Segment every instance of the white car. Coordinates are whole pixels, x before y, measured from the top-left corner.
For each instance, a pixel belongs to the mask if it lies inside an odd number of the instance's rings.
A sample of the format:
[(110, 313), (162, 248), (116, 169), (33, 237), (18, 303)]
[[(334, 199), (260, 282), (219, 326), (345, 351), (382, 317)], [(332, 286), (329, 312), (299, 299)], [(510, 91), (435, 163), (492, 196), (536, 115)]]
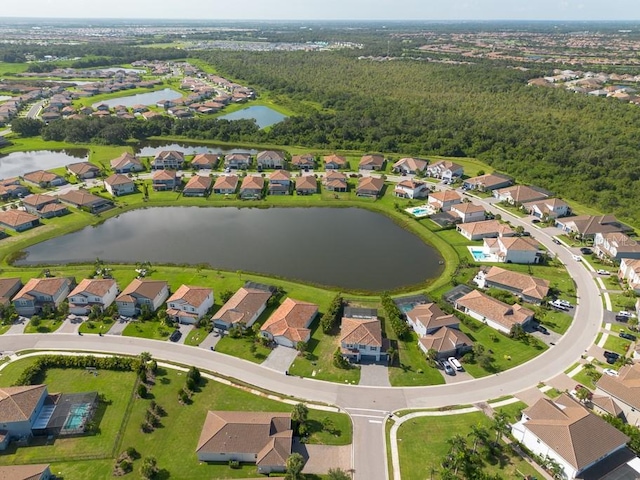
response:
[(610, 376), (614, 376), (617, 377), (618, 375), (618, 371), (615, 370), (610, 368), (608, 368), (603, 370), (603, 373)]
[(610, 272), (606, 270), (600, 269), (597, 272), (597, 274), (601, 275), (605, 275), (606, 276), (610, 275)]
[(460, 372), (463, 371), (463, 368), (459, 361), (454, 357), (449, 357), (447, 360), (456, 370)]
[(580, 261), (583, 259), (578, 255), (573, 255), (573, 259), (576, 261)]

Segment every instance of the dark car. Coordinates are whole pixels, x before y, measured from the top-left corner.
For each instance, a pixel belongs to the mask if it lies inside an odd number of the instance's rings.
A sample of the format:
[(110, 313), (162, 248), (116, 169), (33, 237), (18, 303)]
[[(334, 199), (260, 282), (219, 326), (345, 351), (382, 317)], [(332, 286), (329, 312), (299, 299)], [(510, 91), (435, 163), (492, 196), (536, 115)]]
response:
[(591, 249), (586, 247), (582, 247), (581, 249), (580, 247), (580, 252), (585, 255), (588, 255), (593, 253)]
[(546, 335), (549, 335), (549, 333), (547, 329), (543, 326), (539, 324), (535, 326), (535, 329), (540, 332)]
[(619, 335), (619, 337), (629, 340), (634, 341), (638, 338), (634, 335), (629, 333), (624, 332), (620, 332)]
[(553, 243), (558, 244), (556, 245), (560, 245), (563, 243), (560, 240), (556, 238), (552, 238)]
[(170, 336), (169, 338), (171, 342), (176, 342), (181, 338), (182, 334), (180, 330), (174, 330)]

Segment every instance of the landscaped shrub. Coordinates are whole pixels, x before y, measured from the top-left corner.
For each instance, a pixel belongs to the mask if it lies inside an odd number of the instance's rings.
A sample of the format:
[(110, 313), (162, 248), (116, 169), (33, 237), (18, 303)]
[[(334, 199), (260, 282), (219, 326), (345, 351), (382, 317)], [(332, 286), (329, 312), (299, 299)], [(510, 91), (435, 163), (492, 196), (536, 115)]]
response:
[(337, 294), (333, 299), (326, 312), (321, 318), (320, 323), (322, 329), (324, 333), (329, 333), (335, 329), (338, 325), (343, 313), (343, 299), (341, 295)]
[(402, 340), (407, 338), (410, 332), (410, 329), (407, 323), (402, 319), (402, 313), (395, 303), (388, 294), (384, 294), (381, 298), (382, 304), (386, 315), (397, 337)]

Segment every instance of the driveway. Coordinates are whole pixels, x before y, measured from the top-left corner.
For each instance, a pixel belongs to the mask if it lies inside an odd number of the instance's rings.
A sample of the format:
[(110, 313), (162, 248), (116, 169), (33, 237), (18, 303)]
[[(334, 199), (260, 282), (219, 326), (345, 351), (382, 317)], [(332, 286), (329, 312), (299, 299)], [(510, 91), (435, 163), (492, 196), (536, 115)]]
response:
[(123, 330), (125, 329), (128, 324), (130, 320), (125, 317), (120, 317), (120, 319), (114, 322), (112, 326), (105, 335), (122, 335)]
[(470, 374), (465, 371), (459, 372), (461, 371), (456, 371), (456, 375), (447, 375), (443, 370), (439, 370), (440, 374), (442, 375), (444, 379), (446, 384), (459, 383), (464, 381), (473, 380), (473, 378)]
[(63, 333), (67, 334), (72, 333), (77, 333), (81, 324), (83, 323), (83, 318), (72, 314), (65, 319), (62, 324), (54, 333)]
[(210, 350), (214, 350), (217, 344), (221, 337), (219, 333), (217, 332), (213, 332), (208, 334), (205, 338), (199, 345), (200, 348), (202, 348)]
[(281, 346), (276, 346), (261, 365), (268, 368), (284, 373), (288, 370), (295, 359), (297, 357), (298, 351), (292, 348)]
[(338, 446), (316, 445), (303, 444), (299, 442), (299, 439), (295, 438), (293, 444), (293, 451), (301, 454), (306, 461), (302, 473), (315, 474), (326, 474), (329, 469), (334, 469), (339, 468), (345, 471), (352, 470), (351, 459), (352, 445)]
[(361, 372), (359, 385), (370, 386), (374, 386), (391, 387), (388, 375), (388, 369), (386, 364), (366, 363), (362, 363), (360, 366)]
[(173, 343), (184, 344), (185, 341), (190, 332), (194, 329), (194, 325), (186, 324), (179, 324), (177, 329), (180, 330), (181, 334), (180, 338), (175, 342)]
[(20, 334), (24, 333), (24, 330), (29, 321), (29, 319), (25, 317), (19, 317), (19, 319), (15, 321), (13, 325), (9, 328), (5, 334)]

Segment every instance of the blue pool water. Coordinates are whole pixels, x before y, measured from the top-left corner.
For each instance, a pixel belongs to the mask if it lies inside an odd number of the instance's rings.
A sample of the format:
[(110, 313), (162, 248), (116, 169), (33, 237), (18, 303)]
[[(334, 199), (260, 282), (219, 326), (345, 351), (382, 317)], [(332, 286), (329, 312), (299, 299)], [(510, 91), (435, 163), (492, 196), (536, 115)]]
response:
[(478, 249), (470, 248), (469, 249), (475, 261), (483, 261), (487, 259), (489, 255), (486, 255), (482, 249)]
[(90, 408), (90, 404), (85, 403), (85, 404), (72, 405), (70, 409), (69, 413), (66, 419), (63, 429), (68, 430), (74, 430), (78, 429), (82, 427), (86, 421)]

